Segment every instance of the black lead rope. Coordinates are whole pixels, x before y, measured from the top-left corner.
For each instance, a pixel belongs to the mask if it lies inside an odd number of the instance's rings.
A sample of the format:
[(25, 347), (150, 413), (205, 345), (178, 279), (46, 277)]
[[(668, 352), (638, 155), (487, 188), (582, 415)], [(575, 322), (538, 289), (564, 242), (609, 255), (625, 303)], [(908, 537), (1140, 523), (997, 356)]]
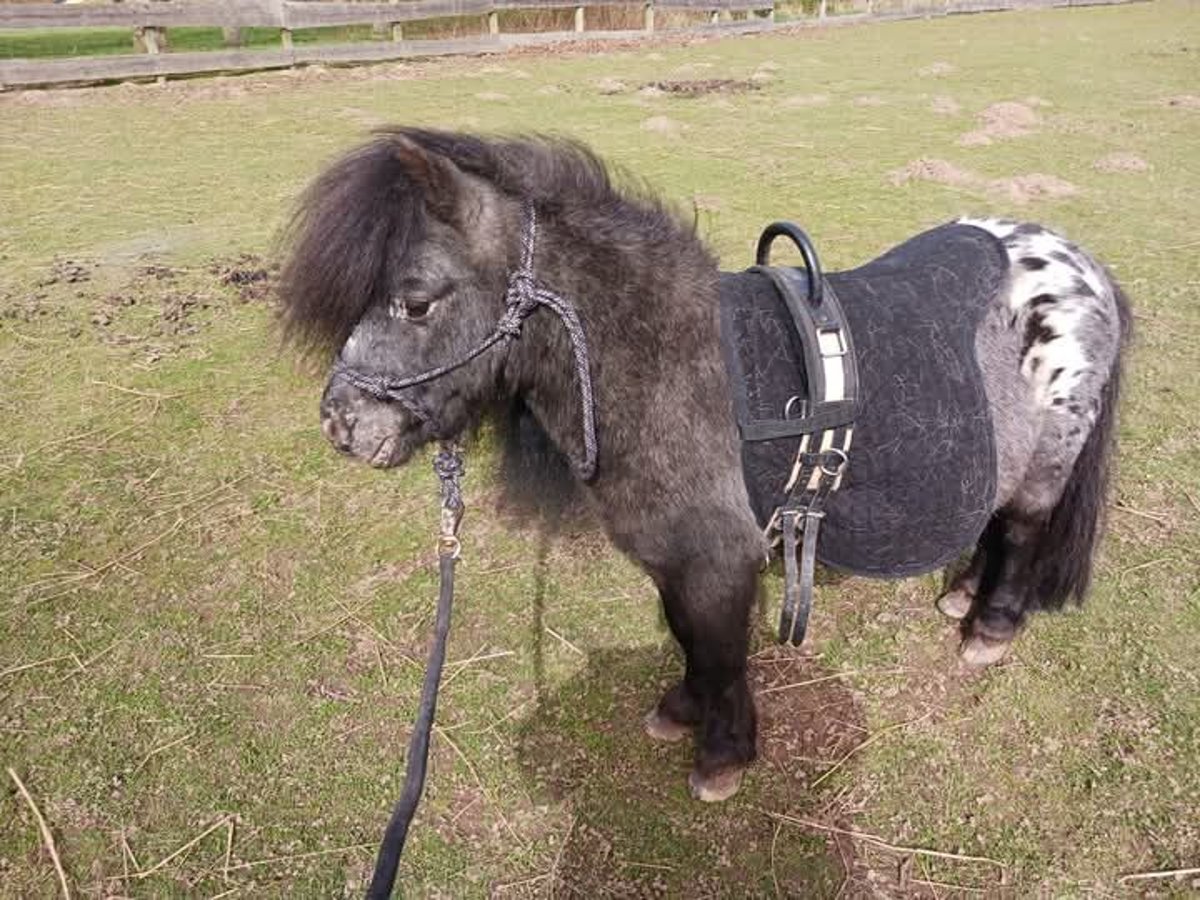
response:
[(438, 544), (440, 585), (433, 640), (423, 684), (420, 702), (407, 753), (405, 783), (382, 840), (367, 895), (368, 900), (386, 900), (391, 897), (407, 834), (423, 791), (431, 731), (436, 711), (438, 689), (445, 658), (452, 606), (455, 568), (460, 549), (457, 530), (463, 511), (460, 481), (464, 468), (459, 448), (452, 444), (444, 444), (434, 460), (434, 469), (441, 483), (441, 524)]

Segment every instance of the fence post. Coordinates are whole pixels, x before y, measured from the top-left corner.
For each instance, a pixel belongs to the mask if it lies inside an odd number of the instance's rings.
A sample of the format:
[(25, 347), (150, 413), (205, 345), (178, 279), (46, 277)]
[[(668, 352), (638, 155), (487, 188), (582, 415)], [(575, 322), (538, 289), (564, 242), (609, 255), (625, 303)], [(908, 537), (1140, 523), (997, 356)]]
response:
[(644, 30), (650, 32), (654, 32), (654, 7), (653, 0), (649, 0), (645, 3), (644, 12)]
[(500, 29), (498, 15), (498, 11), (494, 10), (489, 12), (487, 17), (488, 29), (489, 34), (493, 35), (497, 35), (500, 33)]
[(719, 24), (720, 17), (720, 13), (718, 9), (712, 9), (710, 13), (709, 21), (710, 25), (715, 25)]
[(140, 26), (135, 28), (135, 45), (137, 49), (151, 55), (158, 55), (166, 48), (166, 28), (155, 26)]
[(399, 42), (403, 41), (403, 27), (402, 23), (391, 23), (391, 38), (393, 42)]
[(826, 18), (827, 12), (827, 0), (820, 0), (819, 11), (818, 17), (822, 19)]
[(580, 33), (585, 32), (585, 10), (583, 6), (576, 6), (574, 12), (574, 31)]

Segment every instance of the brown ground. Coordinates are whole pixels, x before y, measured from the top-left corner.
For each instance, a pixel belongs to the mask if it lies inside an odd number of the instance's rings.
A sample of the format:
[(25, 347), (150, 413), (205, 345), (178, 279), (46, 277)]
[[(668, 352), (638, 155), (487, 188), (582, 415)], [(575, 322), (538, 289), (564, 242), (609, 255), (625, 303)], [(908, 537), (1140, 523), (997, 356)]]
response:
[(992, 179), (944, 160), (927, 158), (920, 158), (888, 174), (891, 185), (899, 186), (915, 181), (931, 182), (1005, 199), (1017, 205), (1023, 205), (1034, 200), (1053, 199), (1075, 195), (1079, 189), (1074, 185), (1056, 176), (1039, 173), (1034, 173), (1003, 178)]
[(715, 94), (741, 93), (760, 89), (761, 85), (757, 80), (723, 79), (703, 79), (699, 80), (673, 80), (649, 82), (642, 89), (665, 94), (689, 98)]
[(1136, 173), (1148, 171), (1150, 167), (1148, 162), (1136, 154), (1125, 152), (1115, 152), (1099, 159), (1092, 165), (1096, 170), (1110, 174), (1121, 173)]
[(957, 143), (964, 146), (974, 146), (987, 145), (996, 141), (1021, 137), (1034, 133), (1040, 123), (1040, 118), (1032, 105), (1026, 102), (1002, 101), (986, 108), (979, 116), (980, 127), (962, 136)]

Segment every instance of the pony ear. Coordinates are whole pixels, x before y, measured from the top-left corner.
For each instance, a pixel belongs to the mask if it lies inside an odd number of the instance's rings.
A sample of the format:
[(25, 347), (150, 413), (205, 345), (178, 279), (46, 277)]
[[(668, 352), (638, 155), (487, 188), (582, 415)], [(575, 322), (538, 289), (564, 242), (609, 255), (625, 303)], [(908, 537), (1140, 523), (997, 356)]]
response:
[(394, 154), (404, 172), (421, 190), (429, 211), (438, 219), (457, 228), (463, 221), (470, 187), (464, 174), (453, 162), (441, 155), (430, 152), (405, 136), (396, 136)]

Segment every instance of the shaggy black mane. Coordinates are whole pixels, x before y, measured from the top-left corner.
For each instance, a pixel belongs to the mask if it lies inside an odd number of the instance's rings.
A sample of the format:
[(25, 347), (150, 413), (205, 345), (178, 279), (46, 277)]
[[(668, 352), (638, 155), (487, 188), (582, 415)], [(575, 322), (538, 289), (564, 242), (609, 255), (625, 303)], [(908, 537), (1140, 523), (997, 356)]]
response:
[(572, 140), (542, 136), (500, 138), (396, 126), (380, 131), (372, 141), (347, 153), (322, 173), (300, 198), (298, 208), (284, 236), (289, 255), (281, 276), (282, 319), (285, 338), (307, 349), (325, 353), (342, 345), (367, 310), (385, 300), (387, 267), (399, 265), (426, 236), (429, 213), (421, 188), (408, 177), (395, 151), (405, 139), (448, 159), (464, 171), (489, 182), (505, 194), (534, 202), (541, 215), (555, 218), (559, 225), (596, 241), (644, 241), (651, 236), (676, 236), (687, 226), (650, 191), (621, 172), (621, 187), (615, 184), (609, 166), (587, 147)]

